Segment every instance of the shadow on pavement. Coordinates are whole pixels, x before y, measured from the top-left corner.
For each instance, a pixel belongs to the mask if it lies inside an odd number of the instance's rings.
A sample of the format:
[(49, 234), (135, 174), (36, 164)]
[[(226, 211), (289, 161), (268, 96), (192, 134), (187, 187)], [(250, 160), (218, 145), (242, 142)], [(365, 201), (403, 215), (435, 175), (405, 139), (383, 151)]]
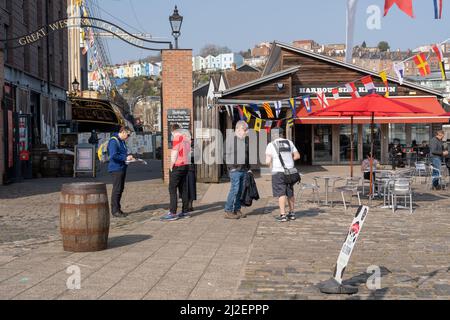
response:
[(108, 249), (116, 248), (134, 244), (140, 242), (153, 238), (149, 235), (122, 235), (124, 236), (120, 236), (112, 237), (108, 242)]
[(193, 217), (204, 214), (210, 212), (221, 210), (224, 210), (224, 207), (226, 202), (222, 201), (223, 202), (217, 202), (209, 204), (204, 205), (196, 206), (194, 201), (194, 207), (195, 211), (190, 215)]
[[(85, 182), (100, 182), (108, 184), (112, 183), (111, 175), (107, 171), (107, 165), (103, 164), (100, 171), (95, 178), (87, 176), (81, 176), (76, 178), (70, 177), (46, 178), (30, 179), (4, 186), (0, 186), (0, 199), (13, 199), (38, 195), (47, 194), (58, 192), (61, 190), (63, 184)], [(138, 164), (133, 164), (128, 167), (126, 182), (127, 183), (143, 181), (149, 181), (149, 183), (162, 183), (161, 160), (147, 160), (148, 165)]]

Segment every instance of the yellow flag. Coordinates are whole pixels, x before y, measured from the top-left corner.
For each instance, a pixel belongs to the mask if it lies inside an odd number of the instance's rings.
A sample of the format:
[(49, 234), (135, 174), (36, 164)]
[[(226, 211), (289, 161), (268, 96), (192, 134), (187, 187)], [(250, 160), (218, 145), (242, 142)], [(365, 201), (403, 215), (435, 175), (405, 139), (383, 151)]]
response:
[(251, 116), (250, 111), (249, 113), (244, 105), (243, 110), (243, 112), (246, 118), (246, 121), (249, 122), (251, 118)]
[(380, 76), (385, 85), (386, 89), (385, 97), (389, 97), (389, 91), (387, 75), (386, 71), (383, 71), (379, 73)]
[(262, 119), (258, 118), (255, 119), (255, 123), (254, 130), (257, 132), (259, 132), (261, 128), (262, 124)]

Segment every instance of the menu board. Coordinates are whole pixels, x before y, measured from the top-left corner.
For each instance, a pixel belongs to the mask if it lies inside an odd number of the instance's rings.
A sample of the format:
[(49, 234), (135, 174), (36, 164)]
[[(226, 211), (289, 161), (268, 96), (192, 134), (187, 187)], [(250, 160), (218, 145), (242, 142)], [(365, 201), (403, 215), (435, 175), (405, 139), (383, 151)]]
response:
[(167, 115), (168, 137), (168, 141), (169, 149), (173, 148), (172, 147), (172, 139), (171, 128), (172, 124), (177, 124), (179, 125), (181, 129), (185, 129), (190, 130), (191, 120), (191, 115), (190, 117), (191, 110), (189, 109), (168, 109), (167, 111)]
[(95, 178), (95, 146), (88, 144), (80, 144), (75, 146), (75, 159), (74, 176), (78, 172), (87, 173), (91, 173)]

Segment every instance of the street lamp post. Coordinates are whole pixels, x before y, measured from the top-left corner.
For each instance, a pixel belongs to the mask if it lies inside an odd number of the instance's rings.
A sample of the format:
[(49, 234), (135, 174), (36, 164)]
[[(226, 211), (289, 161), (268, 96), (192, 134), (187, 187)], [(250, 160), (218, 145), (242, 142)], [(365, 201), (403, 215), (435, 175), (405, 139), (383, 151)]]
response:
[(172, 34), (175, 40), (175, 49), (178, 49), (178, 37), (179, 37), (181, 33), (180, 32), (183, 19), (183, 18), (178, 12), (177, 6), (176, 5), (173, 13), (170, 17), (169, 15), (169, 20), (172, 30)]
[(72, 86), (72, 91), (70, 92), (70, 96), (74, 96), (73, 97), (78, 95), (79, 88), (80, 84), (77, 80), (76, 76), (74, 80), (71, 84)]

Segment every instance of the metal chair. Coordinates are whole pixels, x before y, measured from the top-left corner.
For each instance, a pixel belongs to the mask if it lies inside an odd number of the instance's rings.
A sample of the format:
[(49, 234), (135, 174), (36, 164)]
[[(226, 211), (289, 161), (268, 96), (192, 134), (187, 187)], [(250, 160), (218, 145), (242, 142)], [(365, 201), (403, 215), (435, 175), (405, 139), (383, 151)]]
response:
[[(441, 171), (442, 173), (441, 168), (436, 168), (432, 165), (430, 163), (429, 167), (430, 173), (430, 191), (433, 187), (433, 181), (434, 179), (438, 179), (438, 184), (441, 188), (445, 188), (447, 184), (442, 182), (446, 179), (442, 176)], [(437, 176), (433, 176), (433, 171), (437, 171), (438, 175)]]
[(403, 196), (405, 200), (405, 204), (404, 208), (407, 208), (407, 199), (409, 196), (409, 205), (410, 213), (412, 214), (413, 209), (412, 208), (412, 198), (411, 179), (405, 178), (398, 178), (393, 181), (393, 182), (390, 193), (391, 195), (392, 208), (392, 212), (394, 213), (398, 206), (397, 205), (397, 199), (399, 196)]
[(426, 183), (427, 178), (429, 170), (428, 172), (427, 168), (426, 163), (422, 161), (415, 162), (414, 182), (417, 177), (423, 177), (426, 179), (421, 179), (424, 181), (421, 183)]
[(318, 205), (320, 203), (319, 188), (320, 188), (317, 184), (313, 183), (300, 183), (300, 189), (298, 195), (298, 199), (299, 199), (303, 198), (301, 197), (304, 193), (305, 190), (311, 190), (312, 192), (312, 202)]
[[(347, 207), (344, 194), (347, 193), (351, 193), (350, 206), (352, 202), (353, 195), (357, 195), (359, 205), (361, 205), (360, 195), (358, 189), (361, 181), (361, 177), (349, 177), (345, 179), (345, 185), (337, 187), (333, 186), (333, 192), (340, 192), (342, 197), (343, 202), (345, 211), (347, 211)], [(332, 199), (331, 204), (333, 207), (333, 201)]]

